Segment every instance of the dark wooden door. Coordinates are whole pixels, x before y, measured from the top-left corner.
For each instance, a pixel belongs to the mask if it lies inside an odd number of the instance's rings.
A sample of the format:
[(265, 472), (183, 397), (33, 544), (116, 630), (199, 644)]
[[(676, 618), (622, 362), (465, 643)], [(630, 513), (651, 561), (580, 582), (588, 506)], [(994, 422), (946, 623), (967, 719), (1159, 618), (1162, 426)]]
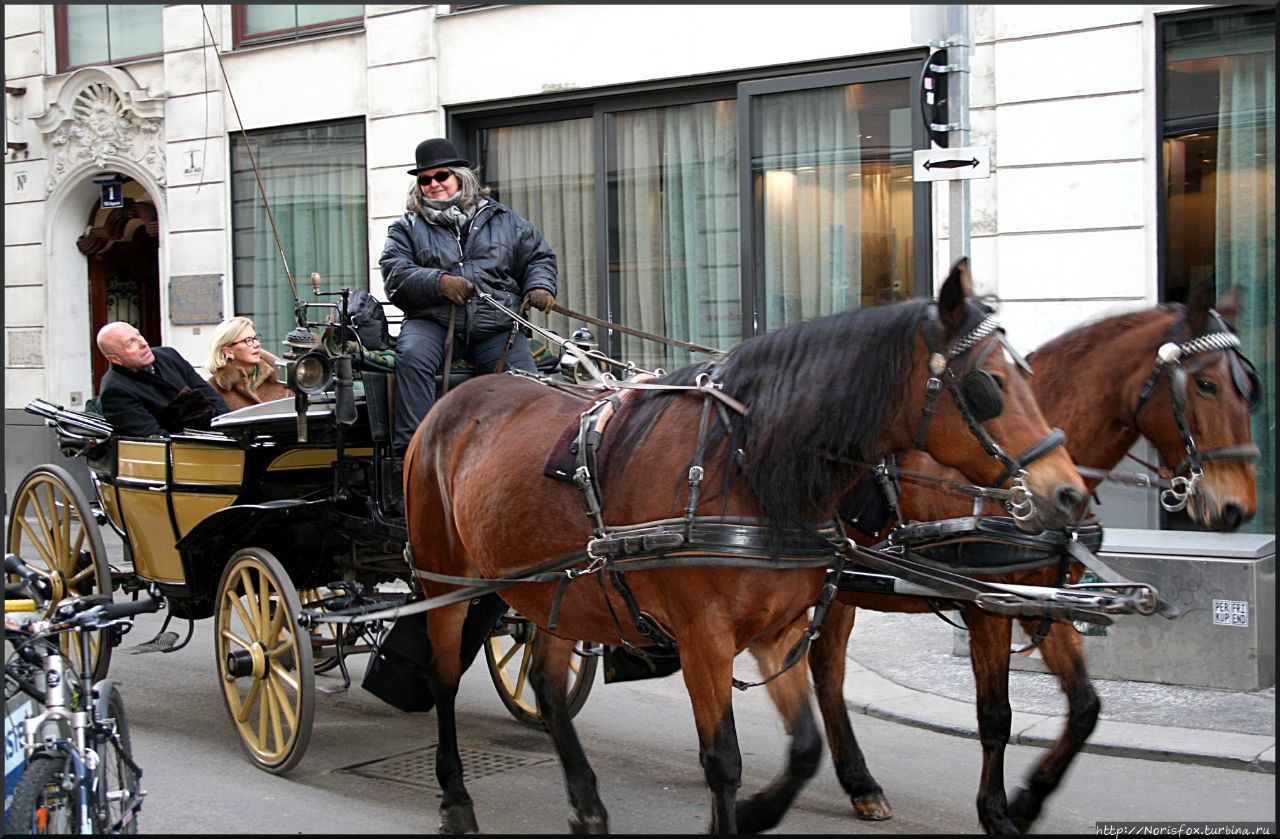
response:
[[(116, 241), (100, 253), (88, 256), (91, 305), (91, 341), (95, 341), (98, 330), (108, 322), (125, 321), (135, 325), (152, 346), (161, 344), (161, 331), (158, 254), (158, 239), (143, 226), (138, 226), (128, 241)], [(96, 343), (92, 346), (94, 395), (98, 392), (101, 379), (108, 367), (108, 363), (97, 350)]]

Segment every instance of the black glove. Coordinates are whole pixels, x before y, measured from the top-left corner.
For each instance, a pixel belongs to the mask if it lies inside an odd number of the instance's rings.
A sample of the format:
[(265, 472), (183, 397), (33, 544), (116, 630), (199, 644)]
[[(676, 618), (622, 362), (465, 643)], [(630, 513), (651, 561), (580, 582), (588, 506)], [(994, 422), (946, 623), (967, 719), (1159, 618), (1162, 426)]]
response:
[(475, 292), (474, 286), (465, 278), (456, 275), (442, 274), (438, 284), (440, 293), (456, 305), (463, 305)]
[(201, 392), (184, 386), (174, 400), (161, 411), (157, 418), (161, 426), (173, 434), (188, 428), (204, 430), (209, 430), (214, 416), (214, 408)]
[(527, 305), (547, 313), (551, 312), (555, 304), (555, 298), (550, 292), (542, 288), (536, 288), (525, 294), (525, 301)]

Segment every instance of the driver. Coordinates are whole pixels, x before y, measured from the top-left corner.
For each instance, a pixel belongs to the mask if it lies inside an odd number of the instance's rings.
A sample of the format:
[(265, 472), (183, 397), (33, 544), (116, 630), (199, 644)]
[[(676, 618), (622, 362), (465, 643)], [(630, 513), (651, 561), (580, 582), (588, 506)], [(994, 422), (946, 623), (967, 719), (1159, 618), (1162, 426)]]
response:
[(156, 436), (180, 431), (186, 428), (209, 429), (212, 417), (228, 412), (227, 404), (176, 350), (166, 347), (151, 347), (135, 326), (118, 320), (103, 326), (96, 336), (97, 347), (112, 365), (102, 380), (99, 399), (104, 418), (113, 426), (115, 433), (127, 436)]
[(451, 322), (457, 321), (449, 356), (467, 358), (483, 372), (493, 371), (512, 337), (505, 368), (538, 372), (523, 332), (512, 335), (510, 318), (473, 297), (478, 287), (512, 310), (518, 309), (523, 296), (530, 306), (546, 312), (552, 309), (557, 286), (557, 256), (536, 227), (509, 208), (483, 195), (475, 170), (445, 137), (420, 142), (415, 151), (416, 166), (407, 172), (415, 178), (408, 191), (405, 214), (390, 225), (380, 264), (388, 299), (405, 313), (396, 344), (396, 396), (393, 449), (402, 458), (413, 434), (436, 399), (436, 377), (442, 368)]

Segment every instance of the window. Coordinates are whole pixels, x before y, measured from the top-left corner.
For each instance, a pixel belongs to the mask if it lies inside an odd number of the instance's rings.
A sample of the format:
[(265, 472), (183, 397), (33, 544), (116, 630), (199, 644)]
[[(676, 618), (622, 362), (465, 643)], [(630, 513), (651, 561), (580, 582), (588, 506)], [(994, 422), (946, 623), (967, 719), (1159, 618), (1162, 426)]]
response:
[[(745, 79), (698, 88), (624, 94), (579, 105), (569, 102), (555, 116), (455, 115), (481, 165), (481, 179), (497, 199), (537, 224), (557, 253), (560, 269), (558, 301), (567, 308), (663, 336), (725, 349), (752, 335), (790, 323), (855, 307), (902, 299), (928, 290), (928, 253), (917, 254), (916, 241), (928, 241), (928, 187), (912, 186), (911, 151), (926, 144), (920, 120), (911, 118), (912, 82), (920, 63), (903, 63), (780, 78)], [(609, 353), (646, 369), (671, 369), (705, 357), (636, 337), (615, 334)], [(583, 324), (554, 314), (545, 323), (562, 336)]]
[[(287, 263), (301, 296), (310, 296), (309, 274), (317, 271), (323, 279), (322, 290), (367, 289), (369, 273), (365, 136), (364, 120), (353, 120), (248, 132), (253, 159), (257, 164)], [(266, 348), (277, 356), (283, 351), (282, 340), (295, 325), (294, 297), (243, 135), (231, 136), (234, 313), (252, 318)]]
[(1252, 440), (1260, 448), (1257, 515), (1244, 529), (1256, 532), (1275, 532), (1275, 284), (1276, 280), (1275, 109), (1275, 10), (1173, 16), (1161, 23), (1161, 82), (1159, 94), (1162, 178), (1160, 267), (1164, 300), (1184, 301), (1190, 289), (1201, 282), (1213, 282), (1219, 295), (1232, 284), (1241, 288), (1244, 312), (1237, 326), (1244, 353), (1255, 363), (1264, 383), (1264, 402), (1252, 416)]
[(352, 4), (316, 5), (247, 4), (233, 6), (233, 19), (234, 41), (237, 47), (243, 45), (296, 39), (304, 36), (360, 27), (363, 23), (363, 5)]
[(162, 5), (91, 5), (59, 4), (54, 6), (57, 65), (59, 72), (96, 64), (115, 64), (134, 59), (157, 56), (163, 53)]

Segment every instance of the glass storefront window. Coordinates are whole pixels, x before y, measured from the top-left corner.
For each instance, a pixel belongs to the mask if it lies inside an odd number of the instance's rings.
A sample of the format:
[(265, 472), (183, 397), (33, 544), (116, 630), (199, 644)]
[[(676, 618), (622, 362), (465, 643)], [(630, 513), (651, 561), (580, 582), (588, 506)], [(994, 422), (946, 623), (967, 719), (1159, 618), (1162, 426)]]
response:
[(1161, 42), (1163, 57), (1161, 84), (1163, 197), (1161, 211), (1163, 298), (1182, 302), (1195, 285), (1212, 282), (1218, 297), (1231, 285), (1242, 291), (1243, 313), (1236, 324), (1245, 354), (1255, 363), (1264, 383), (1264, 401), (1252, 417), (1252, 435), (1262, 454), (1258, 462), (1258, 509), (1255, 518), (1243, 528), (1255, 532), (1275, 532), (1275, 207), (1275, 11), (1264, 11), (1172, 18), (1163, 22)]
[(913, 293), (911, 136), (908, 81), (894, 80), (759, 95), (752, 110), (752, 178), (759, 195), (756, 261), (764, 283), (763, 311), (768, 330), (854, 307), (872, 306), (908, 297)]
[[(746, 337), (804, 319), (906, 298), (929, 289), (928, 261), (917, 258), (916, 240), (928, 236), (928, 213), (918, 210), (911, 172), (913, 141), (924, 142), (923, 127), (912, 124), (911, 93), (918, 62), (903, 63), (807, 75), (744, 80), (666, 95), (628, 94), (565, 107), (571, 118), (522, 122), (519, 116), (479, 113), (459, 119), (482, 167), (482, 179), (502, 201), (538, 225), (560, 256), (560, 303), (570, 309), (661, 336), (727, 350)], [(641, 368), (672, 370), (705, 356), (625, 334), (614, 334), (604, 350)], [(547, 322), (560, 335), (582, 326), (557, 314)]]
[[(313, 300), (309, 280), (311, 272), (319, 272), (323, 281), (322, 290), (367, 289), (369, 273), (364, 120), (352, 120), (249, 132), (252, 149), (299, 296)], [(278, 357), (284, 350), (282, 340), (295, 325), (294, 297), (243, 136), (231, 134), (234, 314), (252, 318), (266, 348)]]
[(232, 7), (236, 46), (254, 43), (296, 38), (303, 35), (335, 29), (356, 28), (363, 23), (364, 6), (357, 4), (321, 4), (299, 5), (271, 4), (238, 4)]

